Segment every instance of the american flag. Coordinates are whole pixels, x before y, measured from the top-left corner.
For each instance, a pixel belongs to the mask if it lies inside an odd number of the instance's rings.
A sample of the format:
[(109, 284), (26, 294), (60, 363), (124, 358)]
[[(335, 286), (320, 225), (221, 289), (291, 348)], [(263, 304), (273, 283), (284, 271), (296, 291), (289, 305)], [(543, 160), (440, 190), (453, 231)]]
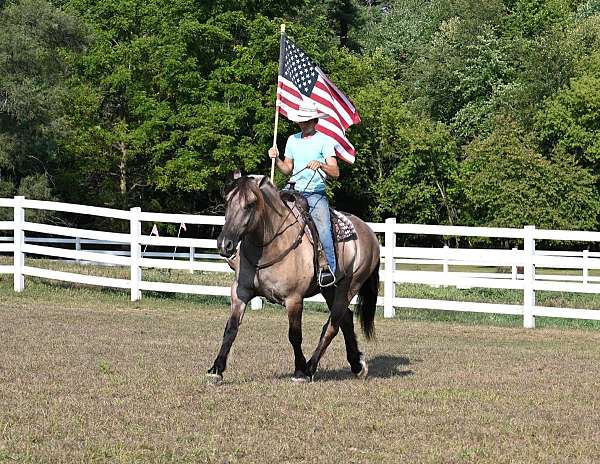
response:
[(311, 101), (321, 113), (327, 114), (329, 118), (320, 118), (316, 130), (334, 139), (336, 153), (339, 158), (349, 163), (353, 163), (355, 159), (355, 149), (345, 136), (345, 130), (352, 125), (360, 123), (360, 117), (351, 100), (338, 89), (304, 51), (297, 46), (282, 33), (277, 96), (279, 112), (286, 117), (291, 118), (297, 112), (301, 104)]

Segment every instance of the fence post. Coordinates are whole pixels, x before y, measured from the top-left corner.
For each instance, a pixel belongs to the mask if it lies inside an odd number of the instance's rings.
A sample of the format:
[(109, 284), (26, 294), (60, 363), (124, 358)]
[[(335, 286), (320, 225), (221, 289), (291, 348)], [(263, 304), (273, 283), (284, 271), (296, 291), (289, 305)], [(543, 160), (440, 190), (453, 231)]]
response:
[(130, 209), (130, 265), (131, 301), (137, 301), (141, 299), (141, 292), (139, 288), (141, 279), (141, 270), (140, 266), (141, 254), (141, 247), (140, 243), (141, 235), (141, 222), (140, 220), (141, 208), (135, 207)]
[[(75, 242), (75, 248), (76, 252), (80, 252), (81, 250), (81, 239), (80, 237), (76, 237)], [(80, 261), (78, 257), (76, 260), (76, 264), (80, 264)]]
[[(443, 275), (444, 283), (448, 277), (449, 269), (448, 258), (448, 254), (449, 246), (444, 244), (443, 249)], [(446, 287), (448, 287), (445, 283), (441, 286)]]
[(261, 297), (256, 297), (251, 300), (251, 305), (250, 305), (252, 310), (259, 310), (263, 308), (263, 301)]
[(589, 253), (589, 249), (585, 249), (584, 251), (583, 249), (583, 264), (582, 275), (583, 283), (585, 284), (589, 283)]
[[(511, 272), (512, 274), (512, 280), (515, 281), (517, 280), (517, 265), (513, 263)], [(512, 249), (513, 253), (514, 252), (518, 251), (518, 248), (514, 247)], [(516, 256), (516, 253), (515, 254)]]
[(13, 218), (14, 222), (14, 237), (13, 241), (14, 247), (14, 256), (13, 260), (14, 274), (14, 292), (22, 292), (24, 289), (24, 274), (23, 276), (24, 258), (23, 247), (25, 240), (25, 234), (23, 228), (23, 224), (25, 221), (25, 215), (23, 206), (24, 196), (14, 196), (14, 214)]
[(190, 247), (189, 252), (189, 258), (190, 266), (189, 273), (192, 274), (194, 273), (193, 264), (194, 263), (195, 247)]
[(535, 240), (533, 236), (535, 230), (535, 226), (524, 226), (524, 252), (525, 256), (524, 265), (524, 289), (523, 312), (523, 324), (525, 328), (535, 328), (535, 318), (533, 314), (533, 310), (535, 305), (535, 292), (534, 288), (535, 274), (534, 255), (535, 257)]
[(385, 220), (384, 255), (385, 259), (384, 278), (384, 317), (390, 318), (395, 316), (395, 309), (393, 305), (393, 301), (395, 297), (395, 284), (394, 280), (395, 264), (394, 251), (396, 244), (396, 236), (394, 231), (394, 227), (396, 224), (396, 218), (389, 218)]

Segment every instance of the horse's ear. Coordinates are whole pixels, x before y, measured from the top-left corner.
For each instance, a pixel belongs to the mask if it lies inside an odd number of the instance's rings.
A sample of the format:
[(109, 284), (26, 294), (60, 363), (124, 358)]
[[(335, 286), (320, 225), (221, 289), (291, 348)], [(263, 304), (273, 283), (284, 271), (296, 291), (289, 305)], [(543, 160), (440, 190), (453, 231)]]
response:
[(268, 184), (269, 180), (269, 177), (267, 176), (262, 176), (262, 177), (259, 182), (259, 188), (263, 188), (264, 186)]
[(236, 177), (236, 173), (239, 174), (239, 171), (236, 171), (232, 180), (229, 181), (222, 187), (221, 194), (224, 199), (226, 199), (228, 195), (238, 184), (239, 179), (241, 178), (241, 174)]
[(236, 180), (240, 178), (241, 176), (241, 172), (239, 170), (235, 170), (237, 171), (234, 171), (233, 175), (233, 179)]

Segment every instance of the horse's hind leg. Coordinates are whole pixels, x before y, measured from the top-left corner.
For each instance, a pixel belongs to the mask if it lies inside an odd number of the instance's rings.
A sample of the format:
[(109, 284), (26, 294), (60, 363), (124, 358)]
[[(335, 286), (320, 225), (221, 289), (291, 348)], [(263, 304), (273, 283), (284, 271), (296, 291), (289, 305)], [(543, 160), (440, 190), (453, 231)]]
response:
[[(347, 358), (353, 373), (360, 378), (366, 377), (367, 370), (367, 366), (362, 354), (359, 349), (356, 335), (354, 331), (353, 314), (348, 308), (346, 310), (340, 324), (340, 327), (344, 336)], [(322, 330), (319, 343), (321, 344), (324, 337), (328, 330), (331, 318), (328, 318), (323, 327)], [(324, 349), (320, 356), (324, 355)]]
[(340, 328), (344, 310), (334, 306), (331, 310), (331, 316), (325, 324), (322, 331), (320, 339), (316, 348), (307, 364), (306, 372), (309, 377), (313, 376), (317, 370), (318, 364), (330, 343), (337, 334)]
[(344, 314), (341, 324), (341, 328), (343, 333), (345, 342), (347, 357), (352, 372), (359, 377), (366, 376), (366, 362), (362, 358), (362, 354), (359, 350), (356, 335), (354, 329), (353, 314), (348, 308)]
[(298, 382), (305, 382), (309, 380), (306, 374), (306, 359), (302, 350), (302, 317), (303, 305), (301, 300), (287, 303), (286, 307), (288, 314), (289, 325), (288, 338), (294, 350), (295, 364), (295, 369), (293, 377), (293, 381)]

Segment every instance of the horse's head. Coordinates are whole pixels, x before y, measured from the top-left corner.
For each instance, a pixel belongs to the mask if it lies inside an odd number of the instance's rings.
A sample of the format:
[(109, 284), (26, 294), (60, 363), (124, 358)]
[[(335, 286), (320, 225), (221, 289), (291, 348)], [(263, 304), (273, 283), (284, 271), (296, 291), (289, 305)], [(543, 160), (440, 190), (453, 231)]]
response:
[(227, 258), (233, 258), (237, 251), (238, 245), (245, 235), (256, 230), (260, 226), (264, 226), (270, 224), (266, 219), (266, 205), (273, 206), (271, 199), (276, 189), (266, 176), (244, 176), (235, 180), (225, 194), (226, 206), (225, 223), (221, 232), (217, 239), (217, 244), (220, 255)]

